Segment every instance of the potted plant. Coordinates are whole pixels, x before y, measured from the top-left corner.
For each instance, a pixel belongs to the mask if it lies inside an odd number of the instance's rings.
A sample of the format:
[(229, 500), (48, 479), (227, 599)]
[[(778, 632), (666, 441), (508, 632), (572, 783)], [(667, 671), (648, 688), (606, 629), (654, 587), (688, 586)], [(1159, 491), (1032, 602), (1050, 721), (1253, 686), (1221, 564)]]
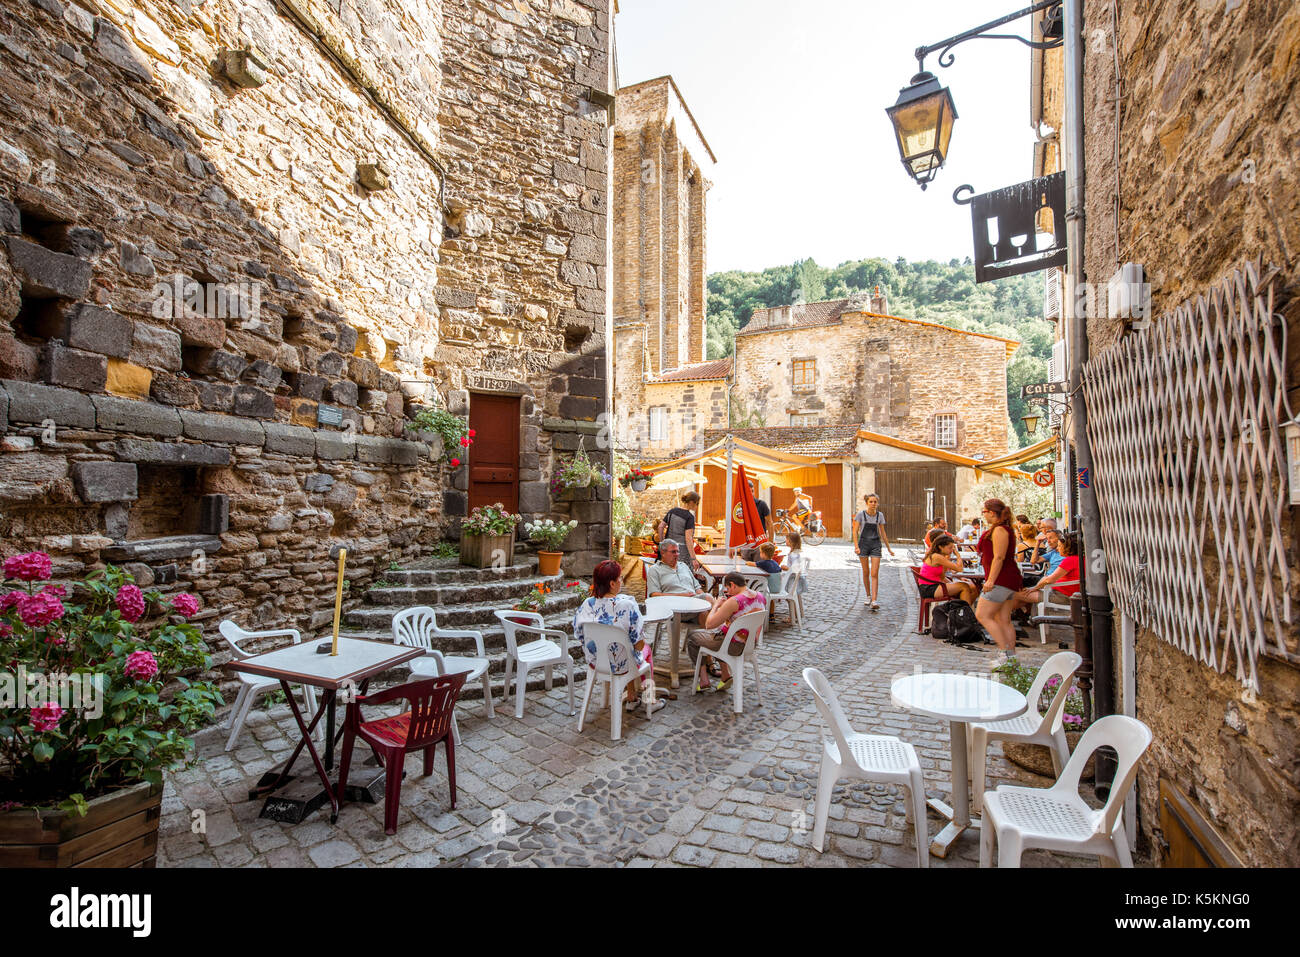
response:
[(198, 612), (198, 600), (185, 593), (166, 599), (158, 591), (143, 592), (125, 572), (111, 565), (67, 586), (49, 583), (53, 563), (44, 552), (13, 555), (2, 564), (8, 592), (0, 597), (0, 645), (7, 668), (0, 672), (0, 866), (151, 866), (155, 855), (164, 770), (184, 763), (193, 746), (188, 734), (209, 722), (222, 700), (214, 683), (194, 678), (213, 664), (197, 627), (185, 621)]
[(578, 524), (576, 520), (557, 523), (548, 518), (536, 523), (526, 523), (523, 530), (528, 534), (530, 541), (538, 544), (538, 574), (545, 577), (559, 575), (562, 553), (560, 548), (571, 532)]
[(463, 520), (461, 526), (460, 559), (462, 564), (480, 568), (513, 563), (515, 526), (522, 519), (520, 515), (507, 512), (501, 502), (493, 505), (474, 508), (469, 516)]
[[(537, 584), (527, 595), (511, 606), (512, 610), (532, 612), (542, 615), (553, 591), (547, 584)], [(575, 580), (567, 583), (564, 587), (565, 593), (569, 594), (588, 589), (582, 582)], [(529, 624), (528, 618), (520, 617), (511, 619), (521, 624)]]
[(454, 469), (459, 467), (463, 462), (462, 455), (467, 457), (469, 448), (473, 443), (477, 431), (470, 428), (464, 419), (451, 413), (439, 403), (422, 409), (406, 424), (406, 429), (418, 432), (435, 433), (441, 441), (441, 451), (435, 454), (435, 458), (449, 465)]
[[(1045, 777), (1054, 778), (1055, 774), (1050, 752), (1045, 746), (1008, 741), (1003, 744), (1004, 753), (1010, 761), (1024, 769)], [(1077, 683), (1072, 682), (1068, 692), (1062, 718), (1068, 744), (1071, 751), (1076, 747), (1084, 729), (1084, 696)], [(1026, 667), (1014, 659), (994, 669), (1001, 681), (1024, 694), (1028, 693), (1037, 675), (1037, 669)], [(1037, 707), (1040, 714), (1060, 691), (1060, 678), (1053, 676), (1045, 685)], [(1083, 772), (1085, 776), (1093, 774), (1093, 760), (1091, 757)]]
[(628, 518), (624, 525), (624, 554), (640, 557), (644, 549), (644, 536), (651, 531), (651, 521), (647, 515), (636, 513)]
[(579, 449), (574, 455), (554, 471), (550, 484), (552, 495), (561, 500), (577, 500), (594, 498), (595, 489), (609, 485), (611, 476), (602, 468), (591, 462), (584, 451)]
[(644, 491), (653, 483), (653, 477), (650, 472), (634, 467), (620, 478), (620, 485), (625, 488), (630, 487), (635, 493)]

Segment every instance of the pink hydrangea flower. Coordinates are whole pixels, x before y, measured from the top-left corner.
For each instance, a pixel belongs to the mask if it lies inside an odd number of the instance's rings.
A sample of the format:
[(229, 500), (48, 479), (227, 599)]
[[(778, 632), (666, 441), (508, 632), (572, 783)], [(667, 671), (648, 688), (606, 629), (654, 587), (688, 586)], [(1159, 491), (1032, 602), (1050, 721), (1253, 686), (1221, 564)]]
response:
[(54, 635), (50, 635), (45, 638), (45, 643), (54, 646), (60, 646), (66, 644), (66, 638), (65, 638), (56, 634)]
[(20, 600), (26, 597), (26, 593), (18, 590), (12, 590), (0, 597), (0, 611), (9, 609), (16, 606)]
[(22, 595), (17, 604), (18, 614), (23, 623), (32, 628), (43, 627), (63, 617), (65, 610), (63, 604), (57, 596), (44, 592), (33, 595)]
[(152, 680), (159, 673), (159, 667), (154, 657), (149, 651), (141, 650), (130, 653), (128, 657), (124, 669), (126, 675), (137, 680), (146, 681)]
[(6, 578), (28, 581), (40, 581), (48, 579), (52, 572), (52, 563), (48, 554), (41, 552), (31, 552), (12, 556), (6, 559), (3, 564), (3, 571)]
[(47, 585), (42, 588), (42, 592), (52, 594), (60, 598), (66, 597), (67, 591), (65, 586), (61, 585)]
[(124, 618), (128, 621), (133, 623), (139, 620), (144, 613), (146, 607), (143, 594), (139, 587), (133, 584), (127, 584), (120, 588), (115, 598), (115, 603)]
[(188, 618), (196, 614), (199, 609), (198, 601), (194, 596), (188, 593), (181, 593), (171, 600), (172, 609)]
[(6, 622), (0, 622), (0, 638), (9, 638), (12, 634), (12, 626)]
[(56, 729), (64, 712), (60, 706), (51, 702), (46, 704), (37, 706), (30, 709), (30, 719), (33, 729), (39, 733)]

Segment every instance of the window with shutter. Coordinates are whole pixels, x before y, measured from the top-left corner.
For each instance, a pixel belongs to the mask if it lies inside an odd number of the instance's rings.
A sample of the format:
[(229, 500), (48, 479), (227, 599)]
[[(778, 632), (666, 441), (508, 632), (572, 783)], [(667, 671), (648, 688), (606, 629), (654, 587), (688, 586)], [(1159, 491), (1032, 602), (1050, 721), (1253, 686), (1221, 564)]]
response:
[(934, 444), (936, 448), (947, 449), (955, 449), (957, 445), (957, 414), (940, 414), (935, 416), (935, 435)]

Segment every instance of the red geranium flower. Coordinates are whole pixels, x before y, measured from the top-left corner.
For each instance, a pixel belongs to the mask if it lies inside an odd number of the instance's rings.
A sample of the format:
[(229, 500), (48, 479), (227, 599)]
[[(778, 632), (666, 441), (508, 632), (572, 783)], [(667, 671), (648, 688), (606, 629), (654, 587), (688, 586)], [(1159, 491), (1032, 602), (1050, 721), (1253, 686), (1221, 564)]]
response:
[(450, 460), (450, 464), (453, 468), (458, 467), (462, 464), (458, 458), (453, 458)]

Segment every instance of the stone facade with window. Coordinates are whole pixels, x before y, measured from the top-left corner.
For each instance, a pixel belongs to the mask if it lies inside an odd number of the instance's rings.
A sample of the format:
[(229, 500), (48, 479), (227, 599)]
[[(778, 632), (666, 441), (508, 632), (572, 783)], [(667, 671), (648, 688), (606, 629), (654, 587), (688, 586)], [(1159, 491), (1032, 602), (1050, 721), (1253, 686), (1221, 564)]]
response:
[(1018, 345), (1016, 341), (889, 315), (884, 295), (838, 300), (758, 310), (735, 338), (735, 392), (738, 403), (769, 427), (858, 423), (869, 429), (926, 446), (947, 449), (967, 456), (992, 458), (1007, 451), (1006, 365)]
[(122, 2), (118, 0), (2, 0), (0, 9), (0, 417), (0, 526), (5, 552), (48, 549), (62, 575), (110, 561), (127, 564), (141, 582), (198, 593), (207, 619), (232, 616), (248, 627), (323, 628), (331, 616), (331, 543), (346, 543), (354, 586), (421, 555), (465, 513), (469, 478), (404, 429), (415, 406), (437, 399), (464, 415), (479, 392), (519, 395), (519, 507), (534, 516), (572, 509), (583, 525), (571, 538), (566, 569), (580, 574), (609, 552), (609, 502), (551, 505), (546, 480), (557, 456), (595, 441), (608, 400), (609, 129), (613, 14), (606, 0), (559, 0), (540, 12), (453, 0)]

